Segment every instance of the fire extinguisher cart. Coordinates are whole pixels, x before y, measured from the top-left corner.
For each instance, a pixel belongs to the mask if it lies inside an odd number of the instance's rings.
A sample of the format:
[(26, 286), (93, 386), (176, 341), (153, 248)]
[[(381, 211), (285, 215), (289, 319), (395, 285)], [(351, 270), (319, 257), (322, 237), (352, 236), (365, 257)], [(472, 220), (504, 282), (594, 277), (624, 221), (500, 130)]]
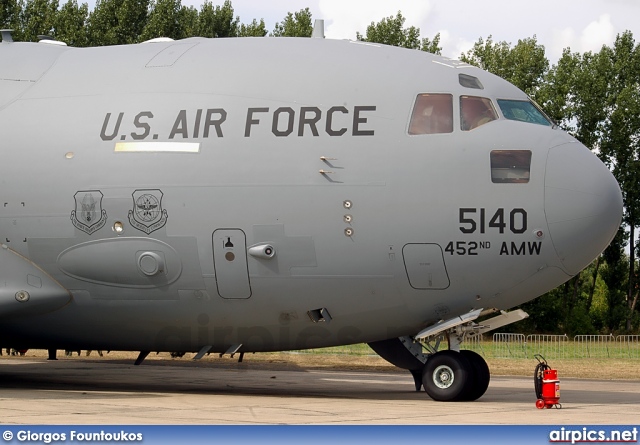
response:
[(544, 358), (539, 353), (533, 356), (538, 360), (538, 364), (535, 369), (534, 376), (534, 383), (537, 400), (536, 405), (537, 409), (552, 408), (562, 408), (562, 406), (559, 402), (560, 394), (560, 388), (557, 370), (551, 369)]

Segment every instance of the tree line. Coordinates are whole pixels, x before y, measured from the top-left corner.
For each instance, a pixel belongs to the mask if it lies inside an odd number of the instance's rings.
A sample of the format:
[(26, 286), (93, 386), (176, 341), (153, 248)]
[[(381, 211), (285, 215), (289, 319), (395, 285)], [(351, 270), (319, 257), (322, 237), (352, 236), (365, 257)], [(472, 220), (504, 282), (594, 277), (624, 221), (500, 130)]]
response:
[[(638, 259), (640, 246), (635, 240), (640, 220), (640, 47), (629, 30), (618, 35), (612, 46), (604, 45), (599, 51), (578, 53), (566, 48), (558, 62), (551, 65), (535, 36), (518, 40), (517, 44), (480, 37), (470, 50), (460, 55), (461, 60), (489, 71), (511, 82), (532, 97), (555, 122), (593, 150), (609, 167), (620, 184), (624, 202), (623, 224), (612, 243), (594, 263), (560, 287), (523, 306), (531, 317), (513, 327), (527, 332), (580, 334), (601, 333), (631, 333), (640, 331), (640, 312), (638, 305), (640, 282)], [(88, 4), (70, 0), (60, 6), (58, 0), (0, 0), (0, 23), (2, 28), (12, 28), (15, 41), (37, 41), (39, 35), (47, 35), (77, 47), (126, 44), (135, 43), (162, 36), (177, 39), (197, 36), (214, 38), (225, 37), (262, 37), (267, 36), (310, 37), (313, 29), (312, 15), (308, 7), (286, 15), (269, 33), (263, 19), (241, 23), (229, 0), (220, 5), (205, 0), (199, 9), (182, 5), (180, 0), (97, 0), (94, 10), (89, 11)], [(420, 28), (404, 26), (406, 20), (399, 11), (395, 16), (386, 17), (369, 25), (364, 34), (356, 33), (357, 40), (381, 43), (440, 54), (442, 50), (439, 33), (431, 38), (421, 37)]]
[(4, 29), (13, 29), (14, 41), (37, 41), (40, 35), (48, 36), (76, 47), (115, 45), (137, 43), (158, 37), (168, 37), (176, 40), (191, 37), (263, 37), (268, 34), (272, 36), (291, 36), (310, 37), (312, 32), (311, 13), (308, 8), (288, 14), (269, 34), (263, 19), (254, 19), (249, 23), (240, 23), (239, 17), (235, 16), (231, 1), (227, 0), (221, 5), (214, 5), (210, 0), (205, 0), (199, 10), (192, 6), (183, 6), (180, 0), (97, 0), (94, 9), (90, 12), (87, 3), (78, 4), (78, 0), (68, 0), (61, 6), (58, 0), (1, 0), (0, 21)]

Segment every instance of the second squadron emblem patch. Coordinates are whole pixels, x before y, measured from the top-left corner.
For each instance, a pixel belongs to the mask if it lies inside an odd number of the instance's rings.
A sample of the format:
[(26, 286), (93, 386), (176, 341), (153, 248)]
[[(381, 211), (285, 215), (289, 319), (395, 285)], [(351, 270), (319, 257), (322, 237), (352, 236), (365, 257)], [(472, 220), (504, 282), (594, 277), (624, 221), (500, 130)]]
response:
[(157, 189), (144, 189), (140, 190), (135, 190), (133, 194), (133, 210), (128, 211), (128, 218), (131, 226), (149, 235), (151, 233), (161, 228), (166, 224), (168, 216), (167, 211), (162, 209), (162, 201), (163, 193)]

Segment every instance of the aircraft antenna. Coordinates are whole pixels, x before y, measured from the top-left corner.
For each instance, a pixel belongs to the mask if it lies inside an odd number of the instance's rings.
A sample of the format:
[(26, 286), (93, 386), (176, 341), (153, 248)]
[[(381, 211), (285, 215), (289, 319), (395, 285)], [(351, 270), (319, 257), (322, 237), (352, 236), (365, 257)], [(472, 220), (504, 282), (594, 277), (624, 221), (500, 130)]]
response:
[(14, 30), (10, 29), (2, 29), (0, 31), (2, 38), (2, 42), (5, 43), (9, 43), (13, 42), (13, 39), (11, 33)]
[(325, 38), (324, 31), (324, 20), (320, 19), (316, 19), (314, 23), (314, 27), (311, 38)]
[(54, 45), (67, 46), (67, 44), (61, 41), (55, 40), (52, 36), (46, 35), (37, 35), (39, 43), (51, 44)]

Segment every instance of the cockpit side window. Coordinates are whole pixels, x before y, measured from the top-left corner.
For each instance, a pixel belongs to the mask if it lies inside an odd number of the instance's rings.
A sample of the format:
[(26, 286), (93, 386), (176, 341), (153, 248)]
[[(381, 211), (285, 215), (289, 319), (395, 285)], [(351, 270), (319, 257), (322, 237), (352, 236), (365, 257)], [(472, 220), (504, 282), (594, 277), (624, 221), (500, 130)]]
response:
[(494, 150), (490, 152), (491, 176), (493, 183), (528, 183), (530, 176), (530, 169), (532, 153), (530, 150)]
[(532, 102), (524, 100), (507, 100), (499, 99), (498, 104), (503, 114), (506, 119), (530, 123), (548, 126), (553, 126), (553, 124)]
[(491, 100), (487, 98), (472, 96), (460, 96), (461, 127), (462, 131), (469, 131), (497, 119), (498, 117)]
[(408, 132), (411, 135), (422, 135), (427, 134), (450, 133), (453, 131), (453, 98), (451, 94), (437, 94), (419, 94), (416, 99), (412, 114)]

